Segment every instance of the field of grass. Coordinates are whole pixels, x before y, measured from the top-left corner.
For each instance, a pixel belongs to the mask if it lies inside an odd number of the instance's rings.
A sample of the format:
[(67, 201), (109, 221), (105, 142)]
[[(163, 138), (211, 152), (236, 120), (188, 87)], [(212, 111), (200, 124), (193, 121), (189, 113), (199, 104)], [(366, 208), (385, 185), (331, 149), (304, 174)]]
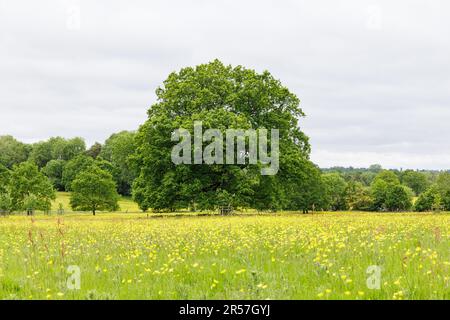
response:
[[(57, 196), (55, 201), (52, 202), (52, 211), (56, 211), (60, 208), (59, 207), (60, 202), (63, 206), (65, 212), (71, 212), (72, 210), (70, 206), (70, 193), (66, 192), (57, 192)], [(129, 197), (121, 197), (119, 201), (120, 211), (121, 212), (139, 212), (140, 210), (137, 204)]]
[[(260, 216), (175, 217), (149, 218), (142, 214), (102, 214), (95, 217), (86, 214), (57, 216), (18, 216), (0, 217), (0, 299), (272, 299), (450, 299), (450, 214), (417, 214), (331, 213), (313, 215), (291, 214)], [(370, 289), (367, 285), (367, 268), (374, 265), (381, 267), (380, 289)], [(67, 286), (68, 267), (74, 265), (80, 268), (80, 290), (69, 290)]]

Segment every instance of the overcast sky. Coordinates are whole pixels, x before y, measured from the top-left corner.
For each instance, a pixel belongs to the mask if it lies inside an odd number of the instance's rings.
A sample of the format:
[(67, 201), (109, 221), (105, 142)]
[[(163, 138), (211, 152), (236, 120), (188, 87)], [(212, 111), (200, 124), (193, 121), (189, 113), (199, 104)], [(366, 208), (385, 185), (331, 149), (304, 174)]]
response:
[(338, 165), (361, 167), (377, 162), (388, 168), (411, 168), (450, 169), (450, 1), (417, 1), (336, 0), (324, 1), (229, 1), (162, 1), (62, 0), (44, 1), (0, 0), (0, 135), (10, 134), (25, 142), (33, 142), (53, 136), (83, 136), (89, 145), (96, 141), (103, 142), (111, 133), (123, 130), (134, 130), (146, 120), (146, 110), (155, 100), (154, 92), (170, 72), (218, 58), (227, 64), (241, 65), (261, 71), (267, 69), (302, 100), (301, 105), (307, 117), (300, 122), (301, 127), (311, 139), (313, 161), (323, 167)]

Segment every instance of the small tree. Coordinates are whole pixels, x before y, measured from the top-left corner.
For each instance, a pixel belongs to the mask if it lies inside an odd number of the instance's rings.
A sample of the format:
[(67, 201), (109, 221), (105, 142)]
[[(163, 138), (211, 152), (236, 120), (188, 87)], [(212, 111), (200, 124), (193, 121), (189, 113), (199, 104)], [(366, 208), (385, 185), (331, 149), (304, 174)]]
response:
[(443, 210), (450, 211), (450, 172), (444, 172), (440, 174), (439, 175), (436, 182), (436, 187), (441, 197), (441, 201), (443, 209)]
[(440, 194), (439, 193), (434, 196), (434, 198), (433, 203), (431, 209), (436, 212), (440, 212), (443, 208), (442, 202), (442, 198)]
[(369, 211), (373, 204), (373, 200), (370, 193), (370, 189), (359, 182), (349, 182), (348, 187), (346, 193), (346, 201), (348, 204), (350, 209), (353, 210)]
[(385, 206), (387, 210), (392, 211), (403, 211), (407, 210), (411, 208), (412, 204), (411, 200), (413, 191), (409, 188), (405, 186), (401, 185), (388, 184), (386, 191), (386, 197)]
[(67, 162), (64, 168), (61, 181), (66, 191), (72, 191), (72, 183), (73, 181), (79, 173), (85, 170), (89, 167), (94, 164), (94, 160), (90, 157), (85, 155), (79, 155)]
[(62, 203), (59, 203), (58, 208), (58, 212), (57, 210), (58, 215), (60, 215), (64, 214), (64, 207)]
[(401, 185), (397, 176), (394, 172), (386, 170), (382, 170), (375, 178), (371, 185), (371, 196), (373, 199), (372, 210), (379, 211), (403, 211), (411, 208), (412, 204), (413, 191), (408, 187)]
[(322, 175), (322, 179), (325, 185), (325, 196), (327, 208), (333, 210), (331, 211), (344, 210), (348, 209), (348, 205), (346, 199), (346, 194), (348, 186), (347, 182), (341, 177), (339, 173), (330, 173)]
[(62, 160), (50, 160), (42, 170), (42, 174), (43, 172), (49, 179), (53, 184), (54, 188), (60, 191), (64, 191), (64, 185), (62, 181), (62, 177), (66, 161)]
[(116, 186), (114, 182), (111, 174), (101, 169), (97, 165), (92, 165), (78, 175), (72, 183), (72, 192), (70, 202), (72, 209), (76, 211), (91, 211), (95, 215), (97, 210), (102, 210), (115, 211), (119, 209), (118, 202), (119, 196), (116, 190)]
[(403, 184), (411, 188), (415, 193), (418, 196), (428, 189), (429, 183), (425, 174), (424, 173), (411, 170), (407, 170), (401, 174), (401, 179)]
[[(433, 205), (437, 204), (436, 203), (436, 197), (441, 202), (441, 197), (436, 187), (434, 186), (432, 187), (431, 187), (426, 191), (421, 194), (416, 201), (414, 205), (414, 210), (418, 212), (430, 211), (433, 210)], [(440, 206), (443, 206), (442, 205), (440, 202)]]
[(127, 195), (131, 194), (131, 187), (135, 176), (129, 159), (135, 150), (134, 142), (135, 132), (123, 131), (122, 132), (116, 133), (110, 136), (106, 141), (101, 151), (100, 156), (111, 163), (114, 171), (112, 172), (115, 183), (116, 182), (118, 191), (120, 194)]
[(388, 183), (382, 180), (376, 180), (371, 184), (370, 191), (370, 195), (373, 200), (372, 205), (370, 209), (374, 211), (382, 211), (386, 209), (385, 206), (387, 195)]
[[(10, 191), (12, 210), (25, 210), (29, 215), (35, 210), (49, 211), (51, 207), (51, 201), (55, 199), (56, 195), (51, 182), (44, 174), (40, 172), (35, 164), (30, 162), (25, 162), (13, 167), (11, 174), (10, 185)], [(33, 209), (29, 211), (31, 203)]]

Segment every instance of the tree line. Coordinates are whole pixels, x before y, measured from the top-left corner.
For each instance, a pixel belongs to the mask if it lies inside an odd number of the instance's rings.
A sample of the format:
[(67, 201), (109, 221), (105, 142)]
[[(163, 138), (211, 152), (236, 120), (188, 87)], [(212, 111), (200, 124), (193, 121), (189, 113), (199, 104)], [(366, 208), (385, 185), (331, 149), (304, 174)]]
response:
[(74, 210), (90, 211), (94, 213), (99, 210), (117, 210), (119, 195), (131, 195), (131, 185), (134, 179), (129, 163), (129, 157), (133, 152), (134, 132), (123, 131), (112, 135), (106, 140), (104, 144), (96, 143), (87, 150), (85, 140), (81, 138), (66, 139), (61, 137), (54, 137), (44, 141), (32, 144), (25, 144), (10, 136), (0, 136), (0, 212), (26, 211), (29, 215), (35, 210), (49, 211), (51, 207), (51, 202), (56, 196), (55, 191), (71, 191), (71, 205)]
[(367, 169), (341, 168), (334, 168), (324, 169), (322, 177), (326, 191), (326, 210), (348, 210), (371, 211), (400, 211), (413, 210), (421, 212), (426, 211), (450, 211), (450, 175), (449, 171), (383, 170), (380, 165), (374, 165)]
[[(401, 211), (413, 209), (418, 211), (437, 210), (450, 210), (450, 173), (387, 170), (375, 165), (367, 169), (341, 168), (321, 169), (309, 159), (311, 148), (308, 137), (300, 128), (300, 121), (305, 115), (300, 106), (300, 99), (267, 71), (259, 73), (241, 66), (231, 67), (217, 60), (195, 67), (188, 67), (172, 73), (156, 91), (157, 101), (148, 109), (148, 119), (134, 132), (123, 131), (112, 135), (103, 144), (97, 143), (88, 148), (82, 138), (68, 139), (57, 137), (33, 144), (25, 144), (10, 136), (0, 136), (0, 212), (48, 210), (56, 191), (71, 191), (71, 205), (74, 210), (118, 210), (118, 195), (131, 195), (143, 211), (174, 211), (187, 208), (194, 211), (215, 209), (223, 207), (252, 208), (259, 210), (291, 210), (307, 212), (314, 210), (346, 210)], [(171, 160), (171, 151), (175, 143), (170, 138), (175, 129), (183, 128), (193, 133), (194, 121), (202, 121), (203, 129), (216, 129), (224, 133), (228, 128), (245, 129), (279, 129), (279, 173), (272, 176), (260, 175), (262, 163), (175, 165)], [(210, 143), (203, 140), (202, 151)]]

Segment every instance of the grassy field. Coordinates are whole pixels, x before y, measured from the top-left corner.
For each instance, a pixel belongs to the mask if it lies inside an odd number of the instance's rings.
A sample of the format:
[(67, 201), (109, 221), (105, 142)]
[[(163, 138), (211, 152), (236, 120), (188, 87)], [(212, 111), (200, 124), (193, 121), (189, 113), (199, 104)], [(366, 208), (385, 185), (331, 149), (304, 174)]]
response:
[[(143, 214), (103, 214), (93, 217), (87, 214), (57, 216), (13, 216), (0, 218), (0, 299), (256, 299), (450, 299), (450, 214), (413, 214), (331, 213), (313, 215), (291, 214), (260, 216), (196, 217), (178, 217), (148, 218)], [(380, 289), (370, 289), (367, 285), (367, 268), (374, 265), (381, 267)], [(72, 265), (79, 266), (80, 272), (80, 290), (69, 290), (67, 286), (68, 273), (67, 268)]]
[[(57, 192), (57, 196), (55, 201), (52, 202), (52, 211), (57, 211), (59, 208), (59, 204), (62, 204), (63, 207), (65, 212), (71, 212), (72, 210), (70, 206), (70, 193), (66, 192)], [(137, 204), (129, 197), (121, 197), (119, 203), (120, 208), (120, 212), (139, 212), (140, 210)]]

